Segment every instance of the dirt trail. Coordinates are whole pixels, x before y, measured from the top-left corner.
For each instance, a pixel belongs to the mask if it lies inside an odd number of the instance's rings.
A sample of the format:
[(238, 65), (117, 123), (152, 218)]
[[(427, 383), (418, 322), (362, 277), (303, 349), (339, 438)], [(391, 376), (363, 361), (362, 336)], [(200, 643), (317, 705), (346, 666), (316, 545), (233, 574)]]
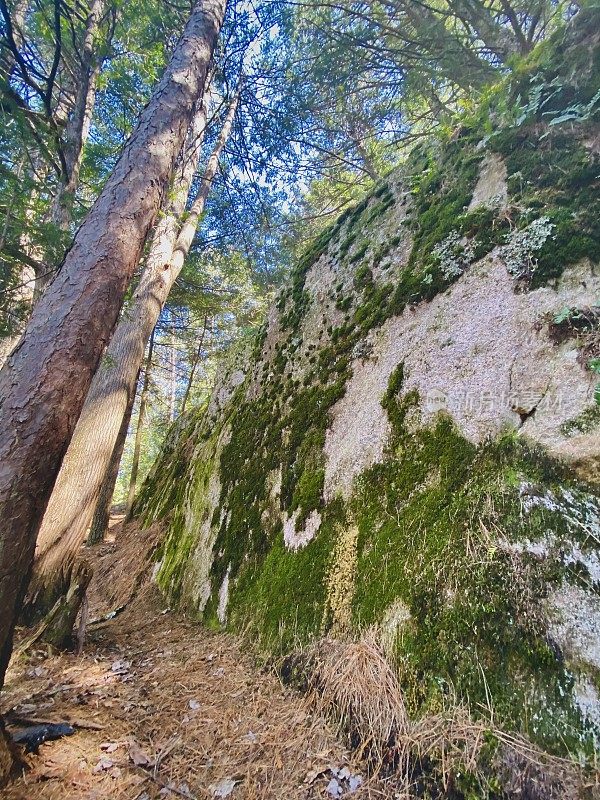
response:
[[(77, 728), (74, 735), (41, 745), (39, 755), (27, 755), (28, 769), (1, 795), (12, 800), (32, 800), (190, 798), (245, 798), (392, 797), (381, 783), (364, 781), (361, 765), (355, 764), (324, 721), (311, 714), (302, 698), (283, 688), (272, 672), (258, 668), (240, 640), (229, 634), (213, 633), (164, 608), (155, 590), (143, 578), (150, 564), (144, 557), (151, 551), (157, 531), (142, 534), (131, 528), (125, 530), (123, 546), (105, 545), (95, 549), (97, 580), (91, 596), (90, 618), (129, 600), (124, 612), (107, 622), (90, 627), (83, 654), (50, 654), (40, 646), (12, 665), (1, 709), (31, 720), (69, 721)], [(132, 581), (141, 586), (134, 600), (129, 598)]]

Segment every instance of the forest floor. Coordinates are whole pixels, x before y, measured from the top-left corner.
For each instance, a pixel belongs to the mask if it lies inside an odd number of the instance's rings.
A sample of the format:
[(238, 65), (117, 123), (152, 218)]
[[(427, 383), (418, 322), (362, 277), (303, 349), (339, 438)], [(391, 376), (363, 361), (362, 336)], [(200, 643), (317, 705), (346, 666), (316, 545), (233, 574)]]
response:
[[(9, 800), (85, 800), (177, 798), (282, 798), (395, 797), (390, 785), (364, 778), (364, 765), (355, 762), (324, 720), (312, 712), (303, 698), (282, 686), (273, 672), (259, 666), (244, 641), (230, 634), (212, 632), (167, 609), (148, 579), (157, 529), (140, 532), (135, 526), (114, 525), (108, 542), (85, 551), (95, 568), (86, 638), (81, 654), (53, 652), (39, 644), (13, 659), (1, 707), (13, 728), (41, 722), (68, 722), (76, 729), (73, 735), (42, 744), (37, 754), (24, 755), (23, 774), (2, 793)], [(112, 619), (98, 623), (94, 620), (121, 606), (126, 607)]]

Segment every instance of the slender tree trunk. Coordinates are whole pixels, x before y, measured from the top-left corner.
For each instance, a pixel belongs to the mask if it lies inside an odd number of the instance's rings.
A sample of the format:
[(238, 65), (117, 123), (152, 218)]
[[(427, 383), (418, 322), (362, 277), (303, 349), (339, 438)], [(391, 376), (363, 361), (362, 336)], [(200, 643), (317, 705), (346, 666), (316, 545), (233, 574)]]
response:
[[(80, 66), (74, 105), (66, 123), (63, 148), (65, 172), (61, 175), (50, 209), (50, 221), (64, 232), (68, 230), (72, 217), (72, 207), (73, 199), (79, 185), (79, 176), (85, 147), (89, 134), (95, 104), (97, 80), (100, 73), (101, 63), (97, 55), (98, 39), (101, 18), (105, 8), (105, 0), (92, 0), (87, 20), (82, 49)], [(36, 276), (34, 303), (38, 300), (53, 276), (46, 273)]]
[(230, 108), (219, 137), (207, 164), (197, 196), (177, 237), (169, 238), (177, 226), (168, 213), (164, 215), (157, 228), (145, 269), (131, 303), (114, 332), (103, 364), (95, 377), (41, 526), (34, 568), (27, 605), (38, 615), (65, 590), (60, 578), (66, 574), (85, 537), (125, 410), (128, 396), (135, 388), (136, 377), (143, 359), (146, 343), (155, 325), (171, 287), (181, 269), (190, 246), (218, 165), (219, 156), (230, 133), (237, 104), (237, 96)]
[(177, 361), (177, 354), (175, 346), (175, 336), (173, 330), (169, 336), (170, 342), (168, 346), (169, 385), (169, 420), (171, 424), (174, 422), (176, 414), (176, 399), (177, 377), (176, 369)]
[(200, 360), (205, 336), (207, 330), (208, 316), (204, 316), (203, 328), (199, 343), (194, 355), (188, 380), (181, 407), (180, 414), (184, 414), (187, 403), (193, 382), (195, 371)]
[(145, 417), (147, 401), (150, 383), (150, 377), (154, 345), (155, 328), (153, 330), (149, 340), (148, 353), (145, 368), (143, 385), (141, 389), (139, 410), (134, 445), (126, 509), (126, 520), (130, 519), (135, 496), (136, 485), (138, 476), (141, 447), (141, 438)]
[(135, 391), (128, 403), (111, 459), (102, 484), (99, 493), (86, 544), (89, 546), (103, 542), (109, 525), (111, 506), (128, 431), (135, 399)]
[(97, 42), (100, 23), (104, 8), (105, 0), (92, 0), (86, 25), (81, 56), (81, 62), (74, 106), (66, 126), (65, 141), (63, 149), (67, 170), (59, 184), (51, 209), (51, 220), (63, 230), (67, 230), (71, 217), (71, 199), (79, 184), (79, 175), (84, 149), (89, 133), (95, 100), (97, 78), (100, 71), (100, 60), (96, 54)]
[(477, 35), (488, 49), (495, 54), (502, 63), (506, 63), (511, 56), (520, 51), (525, 54), (527, 50), (522, 49), (526, 44), (522, 37), (513, 36), (508, 29), (496, 21), (489, 9), (484, 6), (479, 0), (452, 0), (450, 6), (458, 18), (469, 27), (473, 28)]
[(194, 112), (194, 106), (202, 96), (209, 65), (225, 11), (225, 0), (198, 0), (169, 64), (103, 191), (80, 228), (58, 274), (34, 310), (21, 343), (0, 371), (0, 396), (3, 427), (0, 432), (0, 654), (0, 686), (10, 657), (15, 622), (23, 601), (33, 561), (36, 538), (50, 495), (96, 368), (116, 322), (125, 292), (140, 257), (146, 237), (155, 219), (173, 172)]
[[(13, 37), (18, 49), (21, 50), (24, 38), (23, 32), (29, 6), (30, 0), (17, 0), (10, 11), (13, 31)], [(16, 60), (12, 51), (7, 46), (0, 49), (0, 78), (8, 84), (11, 80), (16, 66)]]

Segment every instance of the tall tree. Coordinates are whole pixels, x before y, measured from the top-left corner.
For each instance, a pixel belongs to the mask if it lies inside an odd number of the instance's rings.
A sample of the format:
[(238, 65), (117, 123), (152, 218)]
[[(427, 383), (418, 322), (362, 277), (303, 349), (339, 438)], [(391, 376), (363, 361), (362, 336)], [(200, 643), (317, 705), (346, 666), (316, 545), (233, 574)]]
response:
[(197, 103), (203, 94), (207, 72), (225, 11), (225, 0), (198, 0), (165, 72), (103, 191), (78, 232), (58, 274), (34, 310), (21, 343), (0, 372), (0, 394), (3, 426), (0, 435), (0, 678), (2, 684), (11, 651), (14, 624), (27, 587), (39, 526), (94, 372), (117, 319), (124, 295), (170, 180)]
[(205, 119), (204, 107), (198, 111), (176, 186), (170, 212), (164, 214), (157, 227), (140, 283), (129, 306), (119, 322), (108, 347), (105, 359), (93, 381), (58, 477), (39, 532), (35, 563), (30, 585), (26, 614), (29, 618), (42, 616), (67, 589), (76, 555), (85, 538), (128, 404), (134, 392), (146, 345), (171, 288), (181, 270), (192, 243), (217, 170), (220, 156), (231, 131), (239, 99), (239, 89), (229, 107), (221, 130), (208, 161), (195, 199), (188, 211), (184, 211), (198, 160), (198, 140), (203, 134)]

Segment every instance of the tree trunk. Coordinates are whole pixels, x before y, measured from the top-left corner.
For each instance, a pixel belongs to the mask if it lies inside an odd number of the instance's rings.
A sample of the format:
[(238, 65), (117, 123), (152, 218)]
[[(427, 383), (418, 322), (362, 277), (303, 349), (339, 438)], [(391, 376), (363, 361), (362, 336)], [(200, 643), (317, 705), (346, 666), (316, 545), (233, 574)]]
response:
[[(10, 11), (12, 26), (13, 40), (20, 51), (23, 44), (23, 32), (29, 6), (30, 0), (17, 0)], [(9, 85), (12, 78), (17, 64), (13, 52), (7, 47), (0, 48), (0, 78)]]
[[(156, 226), (145, 269), (131, 302), (122, 315), (91, 385), (57, 479), (39, 531), (35, 556), (35, 564), (23, 615), (24, 621), (29, 624), (45, 615), (67, 587), (65, 576), (87, 534), (97, 500), (129, 401), (133, 397), (147, 340), (159, 315), (164, 299), (160, 299), (165, 264), (169, 261), (177, 234), (177, 217), (172, 213), (164, 213)], [(197, 164), (199, 149), (198, 141), (202, 139), (206, 123), (206, 111), (203, 101), (197, 109), (177, 171), (177, 187), (182, 180), (191, 186)], [(185, 208), (187, 194), (177, 191), (167, 207), (181, 214)]]
[(132, 413), (135, 399), (135, 391), (129, 400), (110, 462), (100, 489), (99, 494), (87, 539), (88, 546), (100, 543), (104, 540), (110, 521), (110, 513), (114, 492)]
[(222, 130), (207, 164), (197, 197), (188, 213), (179, 236), (170, 238), (177, 225), (167, 213), (160, 221), (140, 283), (126, 312), (121, 318), (109, 345), (107, 355), (92, 384), (40, 530), (35, 564), (27, 604), (27, 616), (42, 614), (65, 589), (60, 578), (68, 569), (85, 538), (98, 495), (126, 408), (128, 396), (135, 390), (135, 382), (144, 354), (146, 343), (155, 325), (171, 287), (181, 269), (190, 246), (218, 165), (218, 159), (230, 132), (237, 103), (237, 96), (230, 108)]
[(208, 317), (204, 316), (203, 328), (199, 344), (195, 352), (191, 367), (190, 373), (183, 399), (180, 413), (183, 415), (185, 411), (186, 406), (192, 386), (196, 368), (200, 360), (203, 345), (206, 332), (207, 331)]
[(93, 574), (91, 567), (86, 561), (80, 561), (71, 566), (68, 577), (68, 588), (65, 594), (59, 597), (31, 638), (31, 642), (41, 640), (50, 644), (57, 648), (62, 649), (71, 647), (73, 643), (73, 633), (77, 616), (85, 598), (86, 592)]
[(78, 232), (58, 274), (34, 310), (21, 343), (0, 371), (0, 393), (3, 425), (0, 434), (0, 654), (0, 687), (2, 683), (11, 652), (14, 627), (27, 587), (38, 530), (64, 456), (94, 374), (118, 316), (123, 299), (173, 172), (194, 112), (194, 106), (203, 93), (207, 71), (225, 11), (225, 0), (199, 0), (175, 49), (171, 62), (144, 111), (109, 180)]
[(490, 10), (483, 5), (479, 0), (454, 0), (449, 4), (455, 15), (467, 25), (472, 27), (487, 49), (494, 53), (502, 63), (506, 63), (510, 57), (520, 51), (524, 54), (528, 51), (521, 48), (526, 45), (521, 35), (521, 40), (511, 34), (509, 30), (495, 20)]
[(140, 396), (140, 401), (130, 476), (126, 509), (126, 520), (129, 521), (135, 497), (135, 493), (138, 473), (141, 449), (141, 437), (144, 421), (148, 394), (150, 382), (150, 377), (154, 345), (155, 328), (150, 337), (142, 390)]
[[(67, 231), (71, 222), (73, 199), (79, 185), (79, 177), (85, 146), (89, 135), (95, 102), (97, 82), (101, 67), (101, 62), (97, 55), (99, 27), (106, 0), (92, 0), (83, 41), (80, 67), (73, 108), (66, 122), (63, 147), (64, 161), (64, 172), (60, 175), (57, 189), (50, 208), (50, 221), (63, 231)], [(54, 275), (43, 273), (36, 277), (34, 303), (38, 300)]]
[(100, 62), (96, 54), (98, 33), (105, 0), (92, 0), (86, 25), (81, 56), (81, 62), (74, 106), (66, 125), (63, 151), (65, 159), (66, 173), (62, 175), (51, 208), (51, 221), (64, 231), (68, 228), (71, 218), (71, 201), (79, 183), (79, 175), (84, 149), (89, 133), (95, 100), (97, 79), (100, 72)]
[(15, 747), (5, 729), (4, 722), (0, 716), (0, 788), (5, 785), (9, 778), (18, 761), (14, 749)]
[[(171, 424), (175, 421), (176, 413), (176, 400), (177, 378), (176, 365), (177, 367), (177, 354), (175, 344), (175, 335), (172, 329), (169, 339), (171, 340), (167, 348), (167, 352), (169, 375), (169, 421)], [(173, 318), (170, 316), (172, 322)]]

